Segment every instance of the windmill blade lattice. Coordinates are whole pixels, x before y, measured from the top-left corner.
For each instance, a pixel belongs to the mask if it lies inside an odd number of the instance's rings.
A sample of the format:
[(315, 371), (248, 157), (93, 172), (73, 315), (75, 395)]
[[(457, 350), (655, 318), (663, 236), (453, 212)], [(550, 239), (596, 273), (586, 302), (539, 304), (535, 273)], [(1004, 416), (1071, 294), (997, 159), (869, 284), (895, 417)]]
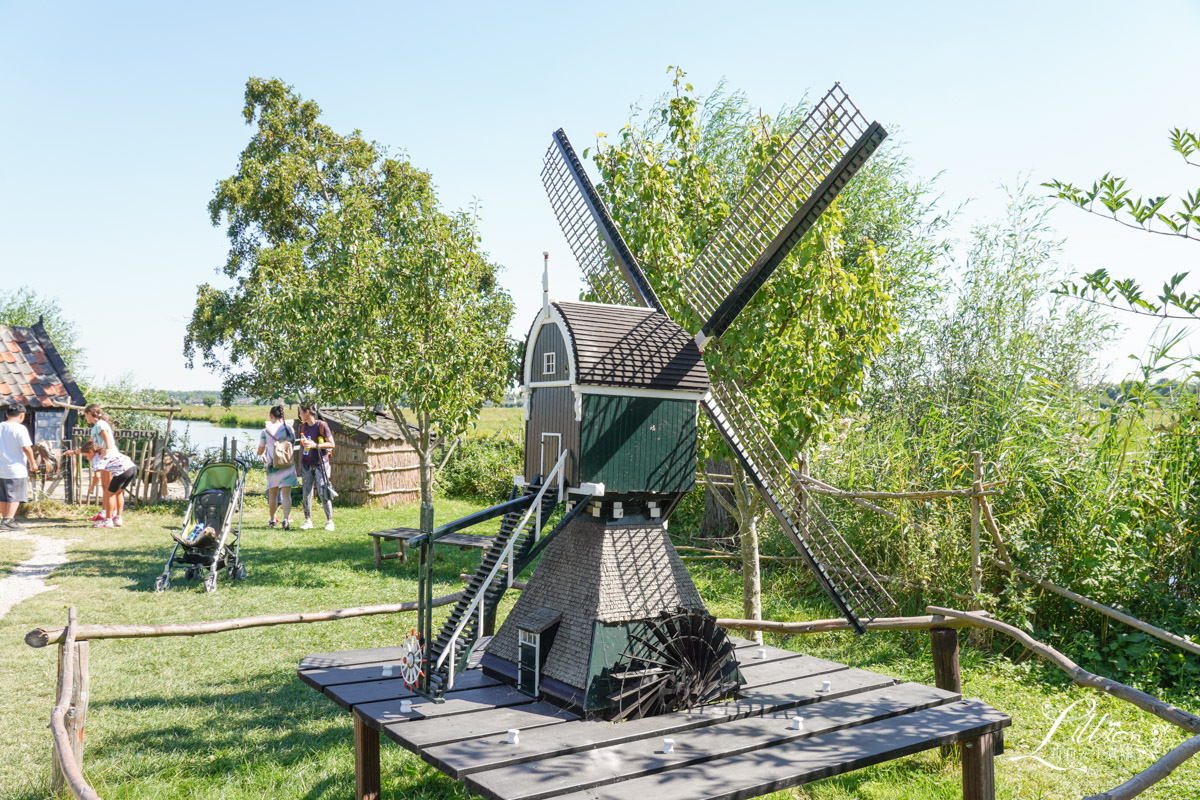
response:
[[(785, 532), (813, 571), (817, 579), (839, 610), (860, 633), (866, 633), (862, 618), (869, 620), (887, 613), (896, 604), (824, 514), (777, 449), (741, 391), (734, 382), (713, 380), (710, 393), (703, 402), (704, 408), (753, 481)], [(830, 576), (831, 571), (838, 574), (837, 582)]]
[(554, 212), (571, 250), (599, 301), (607, 304), (641, 306), (664, 310), (591, 183), (562, 128), (553, 134), (553, 141), (544, 158), (542, 180)]
[(838, 83), (821, 99), (738, 203), (683, 279), (683, 293), (689, 304), (705, 323), (701, 331), (706, 339), (717, 337), (725, 330), (888, 134), (877, 122), (868, 123)]

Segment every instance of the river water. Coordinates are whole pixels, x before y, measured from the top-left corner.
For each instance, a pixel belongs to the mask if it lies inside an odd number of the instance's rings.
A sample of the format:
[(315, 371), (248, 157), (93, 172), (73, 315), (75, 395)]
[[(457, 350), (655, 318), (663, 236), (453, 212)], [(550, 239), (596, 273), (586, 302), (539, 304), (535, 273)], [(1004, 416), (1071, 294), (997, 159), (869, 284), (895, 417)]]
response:
[(179, 420), (172, 423), (172, 439), (177, 430), (181, 437), (185, 437), (190, 448), (198, 449), (202, 454), (213, 449), (219, 450), (225, 440), (236, 440), (239, 453), (256, 451), (258, 443), (258, 431), (249, 429), (222, 427), (207, 421)]

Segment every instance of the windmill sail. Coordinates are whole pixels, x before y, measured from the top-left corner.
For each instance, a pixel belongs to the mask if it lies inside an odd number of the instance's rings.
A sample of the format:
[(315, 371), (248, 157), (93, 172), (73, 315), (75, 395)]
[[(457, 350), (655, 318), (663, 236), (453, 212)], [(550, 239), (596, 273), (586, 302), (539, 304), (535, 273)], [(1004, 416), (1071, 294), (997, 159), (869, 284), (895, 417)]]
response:
[(562, 128), (553, 134), (553, 141), (545, 156), (542, 178), (548, 197), (571, 250), (600, 302), (619, 305), (638, 305), (664, 311), (633, 255), (625, 243), (585, 172)]
[(703, 342), (723, 333), (852, 177), (888, 134), (877, 122), (868, 123), (838, 83), (818, 103), (738, 203), (684, 278), (683, 288), (688, 304), (705, 321), (700, 335)]
[(785, 533), (812, 570), (820, 584), (840, 611), (859, 633), (866, 633), (862, 618), (872, 619), (884, 614), (896, 604), (824, 514), (779, 452), (739, 388), (730, 381), (713, 381), (710, 393), (703, 401), (704, 409), (753, 481)]

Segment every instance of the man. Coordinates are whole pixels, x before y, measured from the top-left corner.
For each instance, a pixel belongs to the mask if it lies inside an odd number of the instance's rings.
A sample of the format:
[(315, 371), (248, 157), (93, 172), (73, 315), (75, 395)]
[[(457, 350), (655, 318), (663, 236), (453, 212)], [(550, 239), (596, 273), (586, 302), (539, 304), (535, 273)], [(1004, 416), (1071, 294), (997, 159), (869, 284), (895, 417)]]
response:
[(30, 468), (35, 464), (30, 436), (24, 425), (25, 409), (23, 405), (13, 403), (7, 406), (5, 413), (5, 421), (0, 424), (0, 529), (15, 531), (22, 529), (14, 522), (19, 504), (28, 500), (28, 477)]

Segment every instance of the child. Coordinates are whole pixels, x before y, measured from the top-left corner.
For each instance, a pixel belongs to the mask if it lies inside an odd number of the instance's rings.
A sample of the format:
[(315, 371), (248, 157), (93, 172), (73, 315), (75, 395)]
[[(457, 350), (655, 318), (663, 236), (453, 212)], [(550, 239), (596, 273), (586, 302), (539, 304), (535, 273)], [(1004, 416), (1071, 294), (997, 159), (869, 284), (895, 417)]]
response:
[(78, 450), (81, 454), (93, 460), (93, 467), (102, 469), (112, 476), (106, 487), (106, 517), (92, 525), (97, 528), (123, 527), (124, 489), (136, 479), (137, 472), (136, 465), (129, 457), (115, 450), (110, 451), (110, 455), (106, 457), (99, 454), (95, 441), (89, 440)]

